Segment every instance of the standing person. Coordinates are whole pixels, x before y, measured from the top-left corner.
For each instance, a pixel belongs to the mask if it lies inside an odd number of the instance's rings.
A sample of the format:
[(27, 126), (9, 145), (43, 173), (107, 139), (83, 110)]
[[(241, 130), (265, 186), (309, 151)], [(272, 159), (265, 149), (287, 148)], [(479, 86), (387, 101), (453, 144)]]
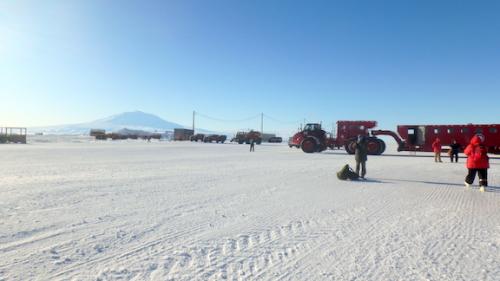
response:
[(250, 152), (254, 152), (255, 150), (255, 142), (252, 138), (250, 141)]
[(488, 186), (487, 177), (487, 170), (489, 167), (489, 158), (487, 154), (487, 148), (483, 145), (485, 137), (481, 134), (476, 134), (471, 140), (469, 144), (464, 151), (464, 154), (467, 155), (467, 162), (468, 174), (465, 179), (465, 186), (469, 187), (474, 181), (477, 172), (479, 175), (479, 179), (480, 191), (484, 193), (484, 187)]
[[(359, 135), (357, 140), (355, 144), (354, 143), (355, 154), (356, 168), (356, 172), (360, 178), (364, 179), (364, 177), (366, 174), (367, 149), (366, 138), (360, 135)], [(360, 172), (360, 165), (361, 167), (361, 175)]]
[(450, 146), (450, 159), (452, 163), (454, 158), (455, 160), (455, 162), (458, 163), (458, 155), (461, 147), (460, 143), (459, 145), (456, 140), (453, 140), (453, 142)]
[(441, 142), (439, 138), (436, 138), (434, 142), (432, 144), (432, 148), (434, 152), (434, 156), (435, 162), (442, 162), (441, 157), (441, 153), (442, 147)]

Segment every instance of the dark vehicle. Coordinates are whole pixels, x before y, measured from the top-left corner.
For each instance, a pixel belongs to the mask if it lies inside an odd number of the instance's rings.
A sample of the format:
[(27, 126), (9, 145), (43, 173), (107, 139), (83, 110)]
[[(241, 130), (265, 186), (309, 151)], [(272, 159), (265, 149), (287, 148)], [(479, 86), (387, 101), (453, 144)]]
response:
[(90, 132), (90, 136), (96, 137), (94, 138), (97, 140), (106, 140), (107, 138), (106, 131), (101, 129), (91, 129)]
[(213, 134), (215, 135), (211, 135), (205, 136), (206, 137), (202, 140), (206, 143), (210, 142), (223, 143), (226, 141), (227, 137), (226, 135), (217, 135)]
[(205, 137), (205, 135), (203, 134), (196, 134), (190, 137), (190, 141), (194, 142), (193, 141), (199, 142), (197, 141), (204, 141)]
[(283, 141), (281, 137), (273, 137), (269, 138), (268, 142), (271, 143), (282, 143), (282, 141)]

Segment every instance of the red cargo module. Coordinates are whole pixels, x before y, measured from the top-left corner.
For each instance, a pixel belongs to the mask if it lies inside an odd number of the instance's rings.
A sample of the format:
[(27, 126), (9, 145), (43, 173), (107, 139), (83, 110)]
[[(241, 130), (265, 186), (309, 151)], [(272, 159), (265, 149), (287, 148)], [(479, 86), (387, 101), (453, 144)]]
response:
[(469, 143), (471, 138), (476, 134), (481, 134), (485, 136), (485, 140), (484, 144), (488, 149), (488, 153), (500, 154), (500, 124), (469, 124), (465, 125), (398, 125), (397, 129), (398, 134), (392, 131), (384, 130), (374, 130), (370, 133), (375, 136), (380, 135), (389, 135), (393, 137), (398, 144), (398, 151), (412, 151), (433, 152), (432, 144), (436, 138), (440, 138), (442, 146), (449, 146), (455, 139), (463, 148)]

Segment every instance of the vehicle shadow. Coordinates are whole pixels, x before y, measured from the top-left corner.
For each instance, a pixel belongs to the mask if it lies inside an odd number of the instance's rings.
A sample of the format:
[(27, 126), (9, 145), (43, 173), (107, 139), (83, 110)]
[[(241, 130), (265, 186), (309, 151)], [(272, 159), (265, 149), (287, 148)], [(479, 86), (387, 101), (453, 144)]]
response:
[(367, 178), (363, 180), (357, 180), (358, 182), (373, 183), (379, 183), (390, 184), (394, 184), (393, 182), (389, 182), (380, 180), (378, 179)]
[[(385, 153), (381, 155), (368, 155), (369, 158), (374, 157), (398, 157), (419, 158), (434, 158), (434, 155), (430, 154), (425, 155), (411, 154), (405, 154), (405, 152), (401, 152), (401, 154), (389, 153)], [(334, 150), (336, 151), (328, 150), (330, 151), (326, 151), (322, 152), (322, 154), (329, 155), (350, 155), (345, 152), (346, 151), (340, 150)], [(449, 162), (449, 156), (448, 156), (443, 153), (441, 157), (443, 160), (443, 162)], [(500, 156), (493, 156), (490, 154), (488, 154), (490, 160), (500, 160)], [(459, 156), (459, 159), (463, 160), (458, 162), (460, 163), (465, 163), (467, 157), (463, 156)], [(489, 164), (500, 165), (500, 163), (491, 163)], [(354, 157), (354, 154), (350, 156)]]

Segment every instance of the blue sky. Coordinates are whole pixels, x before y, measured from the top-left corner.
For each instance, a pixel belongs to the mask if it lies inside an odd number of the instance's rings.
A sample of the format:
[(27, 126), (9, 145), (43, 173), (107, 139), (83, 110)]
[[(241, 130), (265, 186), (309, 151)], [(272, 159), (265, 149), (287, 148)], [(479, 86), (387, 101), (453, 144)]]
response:
[[(203, 0), (153, 1), (100, 1), (96, 0), (68, 1), (0, 1), (0, 125), (39, 126), (84, 122), (126, 111), (139, 110), (156, 114), (170, 121), (190, 125), (193, 110), (224, 120), (242, 120), (263, 112), (276, 120), (268, 118), (265, 123), (266, 131), (293, 130), (302, 119), (329, 124), (337, 120), (363, 119), (378, 120), (381, 129), (395, 129), (396, 124), (479, 123), (500, 123), (500, 1), (283, 1), (263, 0), (243, 1)], [(206, 129), (223, 130), (260, 127), (260, 118), (242, 122), (217, 121), (200, 116), (197, 123)]]

